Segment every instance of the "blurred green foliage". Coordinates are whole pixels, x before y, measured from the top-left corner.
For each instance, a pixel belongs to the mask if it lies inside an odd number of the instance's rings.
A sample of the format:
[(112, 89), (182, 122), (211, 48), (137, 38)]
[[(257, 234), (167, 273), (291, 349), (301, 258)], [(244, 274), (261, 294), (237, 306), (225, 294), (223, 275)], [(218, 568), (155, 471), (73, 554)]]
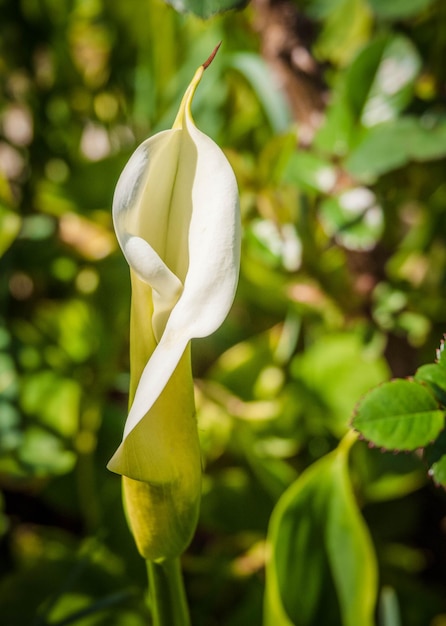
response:
[[(184, 87), (218, 41), (224, 44), (196, 94), (194, 114), (198, 126), (224, 148), (239, 181), (244, 232), (240, 286), (230, 318), (213, 337), (195, 342), (193, 352), (198, 416), (205, 468), (200, 526), (183, 562), (193, 626), (260, 624), (324, 625), (435, 626), (446, 624), (446, 497), (427, 480), (425, 461), (418, 455), (392, 455), (352, 440), (348, 421), (364, 393), (393, 376), (411, 376), (421, 363), (431, 363), (446, 322), (446, 103), (446, 6), (442, 0), (297, 0), (292, 7), (315, 27), (309, 53), (322, 69), (326, 109), (316, 133), (296, 150), (301, 129), (274, 72), (261, 56), (260, 3), (206, 20), (179, 14), (159, 0), (0, 0), (0, 551), (0, 617), (5, 626), (65, 624), (142, 626), (150, 620), (144, 601), (145, 574), (123, 517), (119, 479), (104, 468), (120, 440), (127, 405), (129, 288), (128, 269), (114, 239), (110, 209), (114, 185), (132, 150), (147, 136), (171, 125)], [(446, 471), (434, 445), (428, 459), (441, 483)], [(184, 2), (183, 9), (199, 10), (211, 5)], [(426, 385), (437, 375), (423, 369)], [(434, 409), (435, 435), (442, 426)]]

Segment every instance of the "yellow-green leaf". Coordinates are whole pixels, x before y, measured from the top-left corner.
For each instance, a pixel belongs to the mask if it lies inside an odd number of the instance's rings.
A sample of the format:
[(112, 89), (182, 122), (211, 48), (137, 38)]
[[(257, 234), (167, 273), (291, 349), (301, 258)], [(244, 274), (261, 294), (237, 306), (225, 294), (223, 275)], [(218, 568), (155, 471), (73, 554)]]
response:
[(348, 449), (352, 437), (348, 435), (335, 451), (315, 463), (302, 474), (280, 499), (272, 515), (268, 536), (271, 551), (266, 573), (265, 626), (314, 626), (333, 624), (345, 626), (372, 626), (377, 590), (377, 575), (376, 560), (370, 537), (355, 500), (348, 471)]

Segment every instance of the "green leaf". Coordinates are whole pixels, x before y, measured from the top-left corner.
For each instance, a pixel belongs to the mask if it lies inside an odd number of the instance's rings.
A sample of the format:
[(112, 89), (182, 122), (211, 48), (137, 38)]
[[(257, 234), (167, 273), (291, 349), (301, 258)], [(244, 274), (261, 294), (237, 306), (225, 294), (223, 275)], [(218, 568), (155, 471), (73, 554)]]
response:
[(441, 158), (446, 155), (446, 120), (441, 119), (429, 126), (423, 125), (421, 121), (411, 116), (406, 116), (394, 121), (384, 123), (367, 130), (358, 145), (350, 154), (345, 163), (346, 169), (357, 179), (369, 182), (386, 173), (403, 166), (413, 160), (418, 161), (427, 161)]
[(277, 133), (285, 132), (291, 122), (291, 116), (289, 108), (282, 91), (278, 87), (274, 88), (274, 84), (275, 78), (267, 64), (258, 54), (243, 52), (230, 55), (228, 59), (228, 65), (241, 73), (251, 86), (260, 102), (273, 130)]
[(232, 9), (241, 9), (245, 7), (247, 3), (247, 0), (166, 0), (175, 10), (181, 13), (192, 13), (202, 18), (208, 18), (219, 13), (222, 13)]
[(362, 124), (367, 127), (371, 127), (379, 123), (396, 119), (409, 103), (412, 97), (414, 82), (421, 68), (421, 59), (416, 49), (410, 40), (403, 36), (399, 35), (390, 38), (386, 36), (377, 38), (362, 51), (352, 64), (347, 73), (346, 82), (346, 94), (353, 110)]
[(436, 483), (446, 487), (446, 430), (443, 430), (434, 443), (426, 448), (424, 452), (424, 459), (430, 467), (428, 474), (433, 480)]
[(352, 413), (356, 404), (363, 395), (372, 388), (388, 379), (389, 373), (384, 360), (368, 353), (360, 336), (346, 332), (340, 333), (325, 334), (323, 338), (307, 348), (304, 353), (295, 357), (291, 365), (291, 373), (294, 379), (303, 383), (308, 390), (316, 397), (320, 398), (322, 402), (321, 410), (324, 427), (329, 428), (337, 435), (344, 435), (349, 417)]
[(19, 233), (21, 225), (21, 217), (16, 213), (8, 208), (0, 202), (0, 258), (13, 242)]
[(440, 345), (436, 352), (436, 355), (438, 364), (442, 366), (442, 367), (446, 367), (446, 356), (445, 343), (445, 339), (446, 335), (442, 340), (441, 339)]
[(81, 396), (81, 389), (77, 381), (62, 377), (50, 370), (41, 370), (23, 379), (21, 394), (21, 406), (25, 413), (35, 416), (41, 424), (46, 426), (54, 433), (59, 434), (63, 437), (71, 437), (75, 435), (78, 426)]
[(331, 192), (336, 182), (336, 171), (332, 164), (328, 161), (310, 152), (296, 151), (291, 156), (283, 175), (284, 182), (296, 184), (314, 191), (319, 191), (325, 193)]
[(429, 471), (429, 475), (431, 476), (435, 483), (442, 485), (444, 487), (446, 487), (446, 454), (444, 454), (439, 460), (433, 463)]
[(361, 486), (361, 493), (365, 502), (383, 502), (401, 498), (418, 490), (426, 483), (425, 468), (416, 454), (403, 454), (383, 453), (380, 449), (362, 445), (354, 448), (354, 456), (355, 478)]
[[(368, 38), (371, 28), (371, 14), (369, 8), (364, 0), (341, 0), (331, 4), (330, 11), (325, 17), (322, 29), (315, 46), (315, 52), (318, 57), (340, 65), (346, 65), (358, 49)], [(350, 19), (345, 19), (347, 14)]]
[(314, 143), (315, 148), (326, 153), (338, 156), (345, 156), (348, 152), (351, 146), (354, 129), (355, 120), (345, 94), (345, 89), (343, 85), (333, 95), (333, 99), (327, 109), (324, 121), (316, 133)]
[(29, 427), (25, 433), (23, 442), (18, 452), (19, 459), (21, 463), (29, 472), (36, 476), (61, 475), (72, 470), (76, 461), (76, 455), (70, 450), (65, 449), (61, 440), (50, 433), (39, 427)]
[(329, 236), (333, 236), (339, 243), (349, 249), (358, 250), (365, 250), (373, 248), (382, 234), (384, 223), (382, 209), (377, 202), (375, 196), (368, 188), (358, 187), (346, 191), (336, 197), (332, 196), (324, 200), (320, 205), (319, 214), (324, 228)]
[(387, 449), (402, 450), (413, 450), (425, 446), (436, 438), (444, 426), (445, 411), (439, 410), (437, 403), (429, 391), (421, 385), (415, 382), (407, 380), (396, 380), (384, 384), (368, 393), (360, 403), (352, 422), (353, 427), (374, 444)]
[(348, 471), (348, 444), (345, 439), (337, 450), (318, 461), (305, 471), (280, 499), (272, 515), (268, 536), (272, 551), (266, 573), (265, 626), (291, 625), (308, 626), (315, 624), (353, 626), (372, 626), (377, 587), (376, 559), (370, 538), (355, 501)]
[(71, 607), (71, 612), (65, 617), (57, 621), (52, 622), (53, 626), (66, 626), (78, 622), (82, 619), (92, 616), (96, 613), (105, 611), (105, 610), (120, 604), (136, 595), (130, 590), (123, 590), (103, 597), (97, 600), (96, 601), (76, 610), (73, 610), (73, 606), (77, 601), (81, 606), (85, 602), (84, 598), (80, 598), (77, 595), (71, 596), (67, 593), (64, 598), (66, 604)]
[(401, 626), (401, 621), (397, 595), (392, 587), (384, 587), (381, 593), (379, 606), (380, 622), (383, 626)]
[(245, 237), (248, 245), (253, 254), (267, 266), (274, 268), (283, 268), (289, 271), (295, 271), (300, 267), (301, 259), (302, 245), (295, 228), (293, 224), (289, 224), (278, 225), (277, 221), (258, 219), (252, 221), (245, 231)]
[(381, 18), (390, 20), (407, 18), (415, 15), (428, 8), (433, 2), (433, 0), (368, 0), (369, 4), (376, 15)]
[(421, 383), (426, 383), (438, 401), (444, 406), (446, 406), (446, 369), (443, 365), (433, 364), (426, 364), (417, 369), (414, 379)]
[(293, 481), (296, 477), (296, 472), (289, 464), (278, 458), (272, 458), (265, 455), (260, 455), (257, 450), (252, 446), (256, 444), (254, 440), (248, 441), (250, 445), (246, 445), (245, 451), (246, 457), (258, 481), (264, 488), (276, 501)]
[(317, 21), (321, 21), (327, 19), (334, 10), (338, 10), (343, 4), (343, 0), (304, 0), (303, 4), (305, 5), (305, 11), (311, 19)]
[[(420, 56), (410, 40), (400, 35), (395, 37), (383, 36), (377, 37), (360, 52), (346, 71), (344, 79), (338, 82), (324, 122), (315, 138), (315, 145), (321, 150), (341, 156), (348, 153), (354, 141), (358, 142), (357, 131), (353, 128), (356, 121), (367, 128), (386, 121), (395, 120), (410, 102), (415, 81), (421, 66)], [(359, 140), (364, 139), (361, 134)], [(388, 156), (384, 152), (384, 159)]]

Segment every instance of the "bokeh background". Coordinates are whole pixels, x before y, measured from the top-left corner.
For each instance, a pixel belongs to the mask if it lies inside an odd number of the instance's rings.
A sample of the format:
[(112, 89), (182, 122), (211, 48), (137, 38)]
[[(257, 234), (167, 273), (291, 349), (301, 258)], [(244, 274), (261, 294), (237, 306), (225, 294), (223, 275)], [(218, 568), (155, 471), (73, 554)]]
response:
[[(0, 621), (4, 626), (91, 625), (141, 626), (151, 622), (145, 599), (145, 571), (127, 528), (121, 504), (120, 479), (104, 468), (119, 442), (126, 414), (128, 383), (129, 276), (113, 232), (110, 206), (118, 175), (138, 142), (172, 124), (181, 97), (194, 72), (220, 40), (223, 46), (200, 84), (193, 106), (196, 124), (223, 148), (237, 175), (244, 229), (240, 286), (231, 314), (216, 335), (193, 343), (193, 360), (204, 469), (202, 510), (197, 534), (182, 561), (193, 626), (262, 624), (268, 523), (279, 498), (308, 466), (325, 457), (345, 434), (355, 406), (366, 391), (393, 376), (410, 376), (421, 363), (432, 362), (446, 326), (446, 5), (443, 0), (255, 0), (245, 8), (209, 18), (180, 13), (160, 0), (0, 0)], [(380, 594), (375, 617), (380, 626), (444, 626), (446, 622), (446, 496), (430, 481), (421, 455), (391, 455), (358, 442), (351, 452), (350, 477), (377, 556)], [(320, 588), (319, 610), (302, 623), (311, 626), (343, 625), (336, 597)], [(319, 544), (293, 566), (302, 581), (309, 570), (316, 581), (331, 578)], [(220, 8), (216, 5), (191, 4), (198, 14)]]

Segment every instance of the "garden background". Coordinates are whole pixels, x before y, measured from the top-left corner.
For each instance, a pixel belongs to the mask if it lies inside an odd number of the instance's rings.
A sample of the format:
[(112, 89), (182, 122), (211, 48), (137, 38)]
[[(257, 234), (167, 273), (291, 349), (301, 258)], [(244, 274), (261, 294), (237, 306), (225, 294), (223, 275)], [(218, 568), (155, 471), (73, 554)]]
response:
[[(127, 265), (117, 245), (111, 221), (112, 194), (119, 174), (133, 150), (146, 137), (171, 126), (182, 95), (197, 68), (220, 40), (223, 45), (197, 91), (193, 111), (196, 124), (223, 148), (236, 174), (240, 190), (243, 231), (241, 275), (233, 310), (214, 336), (192, 343), (197, 412), (203, 455), (203, 495), (198, 530), (182, 562), (193, 626), (296, 624), (300, 626), (365, 626), (355, 601), (371, 607), (372, 623), (382, 626), (446, 626), (446, 496), (441, 485), (446, 475), (429, 476), (425, 453), (390, 453), (348, 434), (354, 410), (366, 392), (393, 377), (410, 377), (421, 364), (434, 362), (446, 325), (446, 4), (441, 0), (256, 0), (246, 7), (209, 17), (228, 2), (173, 1), (174, 9), (158, 0), (0, 0), (0, 621), (4, 626), (93, 625), (140, 626), (151, 622), (145, 599), (145, 572), (122, 512), (120, 480), (104, 468), (120, 440), (127, 409), (130, 286)], [(339, 549), (347, 535), (355, 544), (349, 553)], [(343, 458), (339, 475), (333, 460)]]

